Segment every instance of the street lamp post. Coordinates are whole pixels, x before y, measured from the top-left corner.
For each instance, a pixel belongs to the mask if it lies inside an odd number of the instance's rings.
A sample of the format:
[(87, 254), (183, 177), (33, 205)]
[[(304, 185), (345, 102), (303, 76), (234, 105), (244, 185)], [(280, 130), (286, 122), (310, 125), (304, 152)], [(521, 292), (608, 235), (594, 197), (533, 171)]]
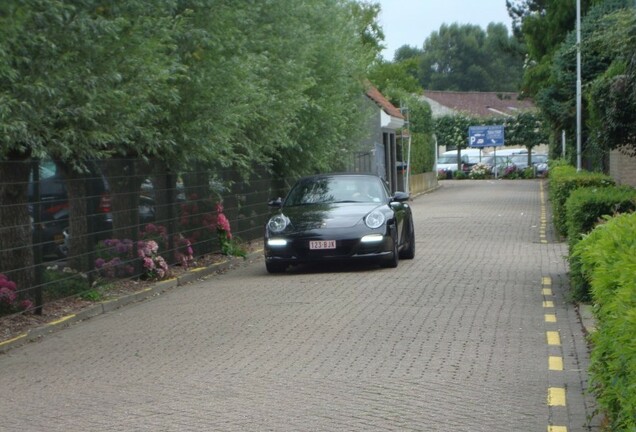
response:
[(581, 126), (582, 118), (582, 110), (581, 106), (582, 104), (581, 64), (581, 34), (580, 30), (581, 24), (581, 11), (580, 0), (576, 0), (576, 46), (577, 50), (576, 63), (577, 74), (576, 89), (576, 139), (577, 161), (577, 171), (581, 171), (581, 146), (582, 124)]

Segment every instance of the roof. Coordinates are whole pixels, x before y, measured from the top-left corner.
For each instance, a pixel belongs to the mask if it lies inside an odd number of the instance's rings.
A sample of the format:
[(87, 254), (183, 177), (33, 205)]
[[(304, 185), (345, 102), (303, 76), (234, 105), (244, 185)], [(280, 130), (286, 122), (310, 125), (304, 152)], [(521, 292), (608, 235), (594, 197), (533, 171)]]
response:
[(367, 90), (366, 95), (378, 105), (385, 113), (389, 115), (400, 119), (404, 119), (404, 117), (398, 108), (397, 108), (381, 94), (379, 90), (373, 86), (369, 85)]
[(514, 116), (523, 111), (534, 110), (535, 106), (532, 101), (525, 99), (520, 99), (518, 93), (512, 92), (462, 92), (425, 90), (423, 97), (431, 106), (434, 118), (449, 114), (464, 113), (473, 116), (482, 117)]

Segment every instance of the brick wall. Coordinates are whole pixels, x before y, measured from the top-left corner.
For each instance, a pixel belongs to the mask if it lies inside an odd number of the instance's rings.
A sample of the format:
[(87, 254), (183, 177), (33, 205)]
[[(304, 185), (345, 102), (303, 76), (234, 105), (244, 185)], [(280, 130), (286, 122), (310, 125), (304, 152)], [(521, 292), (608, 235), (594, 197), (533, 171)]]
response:
[(636, 157), (630, 157), (616, 150), (610, 151), (610, 174), (618, 184), (636, 187)]

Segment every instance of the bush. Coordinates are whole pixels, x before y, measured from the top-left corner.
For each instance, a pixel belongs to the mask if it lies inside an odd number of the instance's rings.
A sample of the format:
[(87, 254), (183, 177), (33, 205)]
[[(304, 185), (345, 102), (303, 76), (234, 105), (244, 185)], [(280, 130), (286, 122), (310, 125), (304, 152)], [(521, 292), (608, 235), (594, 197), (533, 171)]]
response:
[(566, 212), (567, 234), (569, 248), (570, 280), (574, 299), (578, 301), (589, 301), (589, 285), (581, 273), (579, 258), (573, 254), (575, 246), (580, 240), (582, 235), (590, 232), (603, 216), (636, 211), (636, 189), (624, 186), (622, 187), (609, 187), (599, 188), (593, 187), (576, 189), (570, 195), (566, 202)]
[(598, 226), (575, 246), (575, 254), (580, 257), (582, 273), (590, 283), (592, 296), (595, 303), (594, 311), (597, 323), (597, 331), (592, 334), (593, 349), (590, 358), (590, 371), (591, 381), (599, 406), (605, 413), (609, 422), (608, 430), (617, 431), (636, 431), (636, 350), (634, 339), (636, 332), (636, 213), (629, 213), (608, 219), (607, 223)]
[(563, 236), (567, 235), (567, 221), (565, 204), (570, 194), (575, 190), (581, 187), (604, 187), (614, 185), (614, 181), (609, 177), (603, 174), (584, 171), (577, 172), (574, 167), (567, 165), (560, 165), (550, 169), (549, 184), (549, 197), (552, 205), (554, 226), (558, 233)]
[(466, 179), (468, 178), (468, 174), (463, 171), (459, 170), (453, 172), (453, 178), (457, 180), (461, 180)]
[(18, 297), (16, 283), (8, 279), (6, 275), (0, 273), (0, 316), (30, 309), (33, 305), (30, 300), (20, 300)]

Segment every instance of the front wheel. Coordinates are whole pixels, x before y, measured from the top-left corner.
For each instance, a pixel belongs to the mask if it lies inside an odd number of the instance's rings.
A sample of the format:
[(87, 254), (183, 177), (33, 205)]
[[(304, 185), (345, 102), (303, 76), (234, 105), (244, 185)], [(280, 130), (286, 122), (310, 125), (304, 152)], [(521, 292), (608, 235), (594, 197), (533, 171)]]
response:
[(390, 268), (394, 268), (398, 267), (399, 259), (398, 244), (396, 230), (392, 228), (392, 236), (391, 234), (393, 247), (392, 254), (382, 263), (383, 267)]
[(402, 251), (399, 258), (408, 259), (413, 259), (415, 255), (415, 239), (414, 228), (412, 218), (409, 225), (409, 231), (408, 244), (407, 248)]

